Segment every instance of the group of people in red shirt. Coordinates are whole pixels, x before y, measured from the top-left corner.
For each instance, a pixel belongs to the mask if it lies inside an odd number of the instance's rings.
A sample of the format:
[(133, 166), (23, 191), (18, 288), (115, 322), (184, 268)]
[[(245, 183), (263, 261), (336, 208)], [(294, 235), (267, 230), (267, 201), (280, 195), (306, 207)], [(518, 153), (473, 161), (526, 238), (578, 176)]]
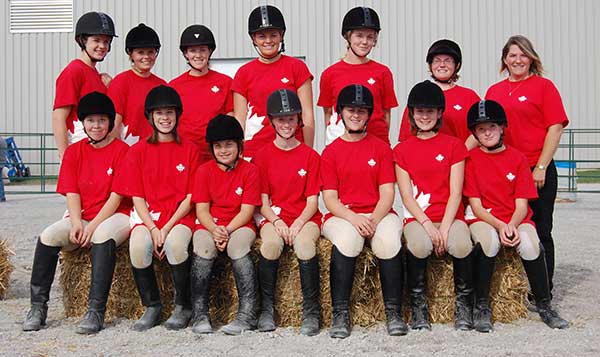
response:
[[(321, 235), (332, 242), (330, 281), (333, 316), (330, 337), (345, 338), (351, 334), (349, 307), (356, 259), (367, 243), (378, 260), (388, 334), (405, 336), (409, 329), (401, 314), (404, 278), (410, 294), (411, 329), (431, 329), (426, 300), (426, 266), (431, 254), (452, 256), (456, 297), (455, 329), (492, 332), (489, 290), (496, 255), (501, 247), (515, 248), (521, 257), (531, 287), (531, 306), (551, 329), (569, 327), (551, 306), (554, 251), (551, 233), (557, 178), (552, 158), (568, 120), (558, 90), (543, 74), (542, 64), (530, 41), (522, 36), (511, 36), (502, 51), (501, 68), (509, 77), (489, 88), (484, 101), (472, 90), (456, 84), (463, 59), (458, 44), (446, 39), (433, 42), (425, 58), (433, 79), (416, 84), (410, 92), (400, 128), (399, 144), (392, 150), (389, 140), (390, 110), (398, 105), (390, 69), (368, 58), (381, 30), (378, 14), (371, 8), (355, 7), (344, 16), (341, 33), (347, 44), (345, 57), (322, 72), (318, 105), (324, 108), (328, 144), (320, 156), (314, 149), (313, 77), (304, 62), (283, 54), (286, 26), (282, 13), (273, 6), (258, 6), (248, 17), (248, 32), (259, 57), (242, 66), (233, 79), (208, 68), (217, 43), (211, 31), (203, 25), (191, 25), (181, 34), (180, 49), (190, 69), (168, 84), (151, 72), (161, 47), (157, 32), (142, 23), (130, 30), (124, 42), (132, 67), (111, 79), (94, 68), (108, 54), (115, 32), (111, 17), (98, 11), (85, 14), (77, 21), (75, 38), (82, 52), (58, 77), (52, 125), (62, 161), (57, 191), (67, 197), (67, 211), (62, 219), (43, 230), (36, 245), (31, 282), (31, 307), (22, 328), (28, 332), (45, 326), (50, 291), (60, 250), (91, 246), (92, 278), (87, 311), (76, 332), (89, 335), (101, 331), (116, 260), (116, 247), (128, 240), (134, 279), (146, 312), (132, 327), (141, 332), (159, 324), (162, 306), (152, 261), (166, 257), (172, 272), (175, 308), (164, 327), (177, 330), (191, 325), (196, 334), (213, 333), (209, 315), (209, 283), (215, 258), (221, 251), (231, 259), (239, 300), (237, 317), (220, 330), (233, 336), (247, 330), (275, 331), (275, 304), (279, 257), (288, 245), (298, 258), (303, 300), (302, 334), (312, 336), (320, 333), (320, 284), (317, 242)], [(261, 239), (257, 270), (249, 254), (258, 233)], [(392, 209), (397, 184), (403, 205), (403, 218)], [(317, 204), (320, 193), (328, 212), (322, 217)]]

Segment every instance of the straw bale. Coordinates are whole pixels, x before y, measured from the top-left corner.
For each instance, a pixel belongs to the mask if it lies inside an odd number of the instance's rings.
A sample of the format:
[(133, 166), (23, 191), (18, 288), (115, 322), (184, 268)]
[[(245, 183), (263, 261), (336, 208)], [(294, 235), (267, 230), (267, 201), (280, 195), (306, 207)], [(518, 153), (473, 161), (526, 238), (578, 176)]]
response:
[(0, 300), (4, 298), (9, 286), (10, 279), (10, 275), (13, 270), (13, 266), (10, 261), (9, 257), (14, 254), (8, 247), (6, 240), (0, 240)]

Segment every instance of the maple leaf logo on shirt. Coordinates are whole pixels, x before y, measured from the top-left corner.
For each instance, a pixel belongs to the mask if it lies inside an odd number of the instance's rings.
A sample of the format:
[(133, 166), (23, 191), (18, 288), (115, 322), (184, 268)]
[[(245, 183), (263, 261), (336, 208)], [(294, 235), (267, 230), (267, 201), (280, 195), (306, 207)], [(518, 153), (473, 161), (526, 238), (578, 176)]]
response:
[(285, 84), (287, 84), (289, 81), (290, 80), (285, 77), (283, 77), (282, 79), (281, 77), (281, 82)]
[(458, 104), (457, 104), (453, 106), (454, 109), (458, 111), (462, 109), (462, 108), (463, 107)]
[(242, 188), (238, 186), (235, 191), (236, 194), (240, 196), (242, 195), (243, 191), (243, 189)]
[(522, 96), (518, 97), (518, 100), (521, 102), (523, 102), (527, 100), (527, 97), (525, 96)]
[[(424, 211), (430, 206), (430, 194), (426, 194), (423, 192), (419, 192), (418, 187), (411, 181), (413, 196), (417, 202), (420, 208)], [(403, 203), (404, 218), (414, 218), (414, 217), (407, 208), (406, 208)]]
[[(464, 216), (465, 220), (473, 220), (477, 218), (474, 213), (470, 204), (465, 207), (465, 214)], [(490, 207), (489, 209), (485, 209), (489, 212), (491, 212), (492, 209)]]
[(68, 138), (68, 143), (70, 144), (75, 143), (86, 138), (87, 136), (84, 131), (83, 123), (79, 120), (75, 120), (77, 121), (73, 121), (73, 132), (67, 130)]
[(181, 163), (177, 165), (176, 168), (179, 172), (181, 172), (185, 170), (185, 166)]
[(218, 86), (214, 85), (211, 89), (211, 90), (213, 93), (217, 93), (221, 90), (220, 89)]
[(506, 176), (508, 180), (512, 182), (516, 177), (512, 172), (509, 172)]
[[(136, 208), (133, 208), (130, 213), (130, 227), (132, 228), (136, 225), (143, 224), (143, 222), (141, 218), (135, 209)], [(156, 221), (160, 220), (161, 212), (154, 212), (153, 210), (149, 212), (152, 221)], [(146, 205), (148, 206), (147, 202)]]
[(248, 102), (247, 111), (247, 117), (245, 125), (245, 141), (251, 140), (255, 134), (262, 130), (264, 126), (263, 123), (265, 116), (259, 116), (253, 111), (254, 107)]
[(329, 119), (326, 130), (326, 145), (328, 145), (338, 138), (344, 134), (345, 128), (342, 120), (334, 110), (332, 110), (332, 114)]
[(307, 173), (307, 171), (302, 168), (302, 170), (301, 168), (298, 172), (299, 176), (304, 177)]
[(367, 82), (369, 84), (372, 86), (376, 81), (372, 78), (372, 77), (368, 79)]
[(138, 142), (139, 140), (139, 136), (136, 136), (131, 133), (128, 133), (129, 129), (129, 126), (122, 126), (121, 132), (120, 134), (121, 140), (122, 140), (130, 146), (131, 146)]
[(445, 157), (441, 154), (439, 154), (434, 158), (439, 162), (443, 161)]
[(110, 166), (107, 171), (107, 175), (109, 176), (112, 175), (113, 171), (113, 170)]
[(374, 167), (376, 165), (376, 161), (375, 160), (371, 158), (368, 162), (367, 162), (369, 166)]

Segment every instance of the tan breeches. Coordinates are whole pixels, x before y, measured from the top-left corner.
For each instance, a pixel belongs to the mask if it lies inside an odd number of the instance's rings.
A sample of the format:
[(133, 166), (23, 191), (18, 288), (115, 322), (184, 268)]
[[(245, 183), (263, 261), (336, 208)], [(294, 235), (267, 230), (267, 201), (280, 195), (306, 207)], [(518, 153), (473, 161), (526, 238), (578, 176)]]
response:
[[(153, 250), (154, 248), (151, 234), (147, 227), (143, 225), (139, 225), (132, 230), (129, 245), (130, 257), (133, 267), (140, 269), (147, 268), (152, 262)], [(188, 259), (188, 248), (192, 236), (192, 232), (190, 228), (182, 224), (178, 224), (172, 228), (166, 238), (164, 247), (167, 259), (170, 265), (176, 265), (182, 263)]]
[[(404, 235), (408, 250), (416, 257), (420, 259), (426, 258), (433, 252), (433, 244), (424, 227), (418, 221), (413, 221), (404, 226)], [(473, 244), (470, 236), (469, 229), (465, 222), (459, 220), (455, 220), (450, 227), (448, 235), (448, 240), (447, 244), (448, 252), (451, 256), (458, 258), (463, 258), (470, 254), (473, 248)], [(440, 223), (433, 223), (438, 229)]]
[[(311, 260), (316, 254), (316, 243), (319, 238), (321, 233), (318, 225), (311, 221), (309, 221), (304, 225), (295, 238), (293, 242), (293, 249), (298, 259), (303, 260)], [(278, 260), (284, 248), (284, 240), (277, 233), (273, 224), (269, 222), (264, 225), (260, 230), (261, 242), (260, 252), (263, 257), (269, 260)]]
[[(485, 255), (489, 257), (493, 257), (497, 255), (500, 249), (500, 239), (497, 230), (486, 222), (480, 221), (470, 224), (470, 230), (474, 241), (480, 244)], [(525, 223), (518, 226), (517, 228), (520, 238), (520, 242), (516, 249), (519, 255), (525, 260), (529, 261), (537, 259), (540, 253), (539, 243), (540, 241), (534, 226), (528, 223)]]
[[(344, 219), (334, 216), (327, 220), (323, 225), (323, 236), (334, 244), (343, 255), (349, 257), (357, 257), (363, 250), (365, 239), (350, 222)], [(372, 250), (376, 257), (380, 259), (390, 259), (396, 256), (401, 248), (402, 223), (398, 216), (392, 213), (388, 213), (378, 224), (374, 235), (369, 241)]]
[[(247, 255), (250, 251), (256, 237), (255, 231), (247, 227), (241, 227), (230, 234), (229, 240), (226, 247), (227, 255), (233, 260), (239, 259)], [(205, 259), (212, 259), (216, 258), (218, 251), (211, 233), (206, 230), (201, 229), (193, 233), (193, 251), (198, 256)]]

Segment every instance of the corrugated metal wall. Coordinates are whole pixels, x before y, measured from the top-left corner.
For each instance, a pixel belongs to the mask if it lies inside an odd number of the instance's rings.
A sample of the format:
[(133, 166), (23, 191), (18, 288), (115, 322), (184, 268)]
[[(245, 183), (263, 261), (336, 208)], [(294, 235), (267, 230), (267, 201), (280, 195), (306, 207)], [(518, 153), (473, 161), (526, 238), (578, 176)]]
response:
[[(374, 7), (380, 15), (383, 27), (378, 44), (371, 57), (388, 65), (394, 74), (398, 99), (403, 107), (411, 85), (429, 76), (424, 60), (426, 49), (433, 41), (443, 37), (452, 38), (461, 45), (464, 55), (461, 84), (473, 88), (482, 96), (489, 85), (502, 78), (498, 73), (501, 47), (510, 35), (520, 33), (530, 38), (541, 56), (549, 78), (553, 80), (561, 92), (574, 127), (598, 127), (596, 118), (600, 113), (600, 41), (596, 38), (600, 32), (600, 2), (596, 0), (529, 0), (482, 1), (474, 0), (440, 1), (366, 1), (281, 0), (267, 2), (279, 7), (285, 15), (287, 23), (286, 44), (288, 54), (305, 57), (308, 65), (315, 76), (313, 88), (316, 102), (319, 74), (330, 64), (340, 58), (346, 45), (340, 35), (340, 26), (343, 15), (351, 7), (363, 5)], [(163, 78), (170, 79), (185, 70), (186, 66), (178, 50), (179, 35), (186, 26), (193, 23), (205, 24), (214, 31), (217, 41), (216, 58), (255, 56), (247, 32), (247, 16), (254, 7), (266, 2), (253, 0), (176, 0), (172, 1), (150, 0), (74, 0), (75, 19), (86, 11), (97, 10), (106, 12), (114, 18), (119, 36), (114, 43), (113, 51), (99, 67), (100, 71), (115, 75), (129, 66), (124, 50), (124, 37), (130, 28), (142, 22), (154, 27), (160, 34), (163, 46), (154, 71)], [(51, 132), (51, 113), (55, 79), (60, 70), (79, 53), (71, 33), (9, 34), (8, 1), (4, 1), (0, 11), (0, 52), (0, 77), (3, 84), (0, 88), (0, 131), (35, 132)], [(323, 117), (318, 108), (318, 148), (323, 146)], [(392, 141), (397, 137), (399, 109), (393, 112)]]

